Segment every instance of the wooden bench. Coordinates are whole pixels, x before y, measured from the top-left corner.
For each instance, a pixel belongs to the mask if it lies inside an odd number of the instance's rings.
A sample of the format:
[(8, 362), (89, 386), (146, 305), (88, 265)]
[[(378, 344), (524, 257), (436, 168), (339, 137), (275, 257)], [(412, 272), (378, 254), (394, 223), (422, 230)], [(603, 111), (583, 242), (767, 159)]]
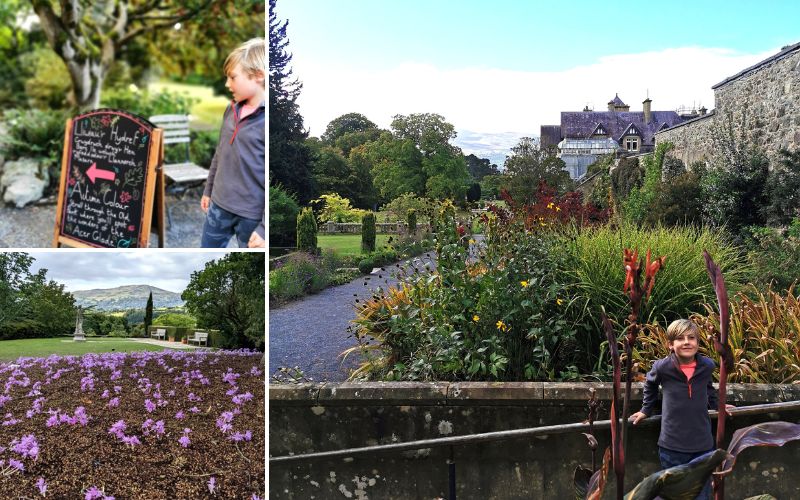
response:
[(206, 348), (207, 346), (208, 332), (202, 331), (195, 331), (193, 337), (189, 337), (188, 340), (189, 343), (197, 343), (199, 347), (201, 341)]
[[(166, 153), (167, 146), (177, 144), (183, 144), (185, 148), (184, 161), (180, 163), (164, 164), (163, 169), (165, 177), (171, 181), (167, 188), (168, 192), (183, 195), (190, 189), (201, 186), (207, 179), (209, 170), (190, 162), (190, 142), (189, 117), (185, 115), (156, 115), (148, 118), (154, 125), (164, 130), (163, 139)], [(167, 216), (171, 225), (171, 215), (168, 207)]]
[(151, 338), (154, 338), (153, 337), (157, 339), (165, 340), (166, 336), (166, 329), (157, 329), (150, 334)]

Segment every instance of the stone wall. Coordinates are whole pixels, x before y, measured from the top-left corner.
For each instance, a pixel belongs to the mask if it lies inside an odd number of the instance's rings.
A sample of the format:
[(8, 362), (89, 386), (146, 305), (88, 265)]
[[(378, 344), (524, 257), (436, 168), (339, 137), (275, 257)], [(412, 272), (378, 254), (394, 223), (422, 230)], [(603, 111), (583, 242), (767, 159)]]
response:
[(714, 87), (716, 108), (713, 114), (656, 134), (657, 143), (670, 141), (676, 144), (674, 155), (688, 164), (692, 162), (709, 156), (712, 148), (711, 131), (715, 128), (721, 132), (733, 127), (735, 137), (744, 137), (747, 142), (764, 150), (772, 163), (777, 162), (779, 149), (800, 150), (800, 43), (773, 57), (726, 80)]
[[(608, 419), (610, 384), (594, 383), (437, 383), (365, 383), (274, 385), (269, 387), (269, 453), (272, 457), (503, 430), (582, 422), (586, 417), (586, 399), (591, 386), (604, 403), (600, 419)], [(582, 433), (571, 433), (512, 440), (463, 445), (443, 448), (280, 464), (269, 463), (270, 499), (291, 499), (328, 498), (419, 499), (448, 498), (448, 462), (454, 462), (458, 499), (574, 498), (572, 477), (576, 465), (591, 466), (591, 454)], [(800, 483), (790, 473), (800, 461), (800, 441), (777, 448), (752, 448), (740, 453), (733, 475), (725, 481), (730, 498), (742, 498), (766, 492), (778, 498), (800, 498)], [(632, 427), (628, 451), (627, 486), (660, 469), (657, 453), (658, 424)], [(729, 401), (736, 406), (782, 401), (800, 400), (800, 385), (733, 385), (729, 385)], [(752, 417), (739, 416), (727, 425), (729, 436), (736, 429), (771, 419), (800, 422), (800, 410)], [(609, 431), (598, 431), (598, 462), (609, 441)], [(633, 408), (638, 409), (641, 398), (641, 384), (635, 384)]]

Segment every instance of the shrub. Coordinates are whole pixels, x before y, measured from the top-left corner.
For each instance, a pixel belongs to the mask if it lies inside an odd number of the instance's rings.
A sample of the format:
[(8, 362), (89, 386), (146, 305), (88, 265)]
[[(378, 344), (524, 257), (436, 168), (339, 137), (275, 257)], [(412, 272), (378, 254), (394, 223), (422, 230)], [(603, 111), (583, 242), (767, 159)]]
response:
[(321, 290), (327, 286), (332, 269), (326, 264), (326, 260), (330, 258), (327, 252), (320, 257), (303, 252), (297, 252), (287, 259), (284, 264), (269, 272), (269, 290), (270, 298), (279, 302), (283, 302), (300, 297), (308, 293), (312, 293)]
[(317, 226), (313, 211), (308, 206), (302, 209), (297, 217), (296, 232), (296, 245), (299, 250), (315, 253), (317, 252)]
[(168, 313), (159, 316), (153, 320), (153, 326), (172, 326), (178, 328), (194, 328), (196, 325), (196, 320), (193, 316), (186, 314)]
[(269, 188), (269, 240), (271, 246), (290, 246), (296, 243), (295, 239), (296, 223), (300, 209), (294, 196), (286, 191), (280, 186), (271, 186)]
[(660, 222), (665, 225), (673, 225), (684, 224), (701, 225), (703, 205), (702, 190), (700, 183), (700, 178), (695, 172), (688, 172), (673, 178), (670, 182), (662, 183), (648, 212), (645, 219), (650, 225), (655, 225)]
[(45, 109), (61, 109), (66, 107), (68, 95), (72, 87), (68, 71), (62, 59), (49, 47), (39, 47), (31, 52), (24, 54), (20, 57), (21, 67), (31, 74), (25, 83), (25, 91), (26, 95), (34, 107)]
[(349, 199), (341, 197), (336, 193), (324, 194), (317, 199), (310, 202), (323, 205), (318, 212), (318, 223), (332, 222), (341, 223), (356, 222), (360, 222), (361, 218), (368, 212), (364, 210), (353, 208)]
[(413, 193), (404, 193), (382, 207), (380, 210), (387, 213), (385, 222), (394, 222), (404, 220), (410, 208), (416, 210), (419, 222), (426, 223), (431, 223), (435, 211), (436, 203), (428, 198), (418, 197)]
[(456, 215), (455, 207), (451, 200), (445, 200), (440, 206), (437, 216), (436, 225), (437, 253), (445, 245), (458, 242)]
[(471, 184), (466, 194), (466, 198), (468, 202), (476, 202), (481, 199), (481, 185), (476, 182)]
[(362, 253), (367, 253), (375, 251), (376, 237), (375, 213), (370, 212), (363, 215), (362, 219), (361, 232), (362, 239), (361, 244)]
[[(190, 130), (189, 161), (209, 169), (219, 141), (219, 131), (206, 131)], [(177, 144), (166, 147), (165, 154), (165, 163), (182, 163), (186, 161), (186, 148), (185, 144)]]
[[(621, 325), (629, 312), (628, 301), (621, 292), (626, 272), (619, 263), (624, 248), (638, 249), (642, 258), (649, 248), (653, 257), (666, 256), (665, 266), (659, 273), (651, 296), (641, 309), (642, 323), (660, 322), (664, 324), (702, 310), (702, 304), (715, 294), (706, 272), (701, 250), (706, 249), (722, 269), (728, 289), (732, 293), (740, 289), (750, 276), (751, 268), (739, 254), (738, 250), (726, 243), (722, 231), (704, 228), (680, 227), (647, 229), (623, 222), (619, 227), (604, 226), (585, 229), (575, 235), (573, 244), (568, 247), (574, 260), (570, 266), (574, 286), (573, 295), (579, 297), (571, 307), (576, 323), (583, 325), (580, 335), (583, 350), (596, 361), (604, 336), (599, 319), (602, 305), (610, 319)], [(592, 370), (587, 366), (581, 366), (581, 370)]]
[(644, 168), (644, 179), (641, 186), (631, 188), (629, 195), (622, 203), (622, 213), (625, 219), (636, 224), (644, 222), (649, 212), (652, 212), (652, 205), (657, 195), (662, 182), (662, 170), (665, 154), (675, 147), (672, 143), (664, 142), (657, 146), (655, 152), (651, 155), (644, 157), (642, 161)]
[(614, 195), (618, 201), (627, 198), (632, 189), (637, 188), (642, 185), (644, 174), (644, 170), (639, 165), (638, 159), (634, 158), (621, 158), (618, 165), (611, 173), (611, 185)]
[[(7, 159), (17, 159), (25, 157), (44, 159), (48, 165), (57, 167), (56, 174), (59, 171), (67, 115), (61, 111), (30, 109), (10, 109), (5, 112), (5, 121), (9, 131), (4, 139), (3, 152)], [(56, 175), (55, 179), (57, 184), (60, 177)]]
[(793, 225), (788, 231), (784, 237), (778, 229), (762, 227), (750, 228), (749, 230), (752, 236), (748, 257), (754, 268), (754, 282), (763, 289), (771, 286), (776, 290), (787, 290), (796, 280), (800, 279), (800, 233), (800, 219), (796, 219)]
[(37, 320), (23, 318), (7, 322), (3, 324), (3, 328), (0, 331), (0, 341), (7, 340), (45, 337), (41, 334), (45, 330), (45, 326)]
[(415, 209), (408, 209), (407, 214), (407, 219), (406, 217), (408, 233), (412, 235), (416, 233), (417, 225), (417, 213)]
[(166, 91), (152, 93), (145, 91), (124, 89), (114, 89), (103, 92), (101, 96), (101, 106), (125, 110), (147, 119), (151, 116), (165, 114), (189, 114), (191, 108), (198, 100), (182, 94)]

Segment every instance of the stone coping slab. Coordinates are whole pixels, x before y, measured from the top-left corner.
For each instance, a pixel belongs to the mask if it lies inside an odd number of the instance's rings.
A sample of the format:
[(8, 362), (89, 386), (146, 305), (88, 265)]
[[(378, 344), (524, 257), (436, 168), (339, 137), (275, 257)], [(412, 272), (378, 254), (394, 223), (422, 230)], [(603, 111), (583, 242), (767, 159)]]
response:
[[(591, 389), (596, 389), (598, 399), (608, 401), (611, 397), (612, 383), (536, 382), (346, 382), (337, 383), (272, 384), (268, 386), (270, 404), (277, 407), (318, 405), (323, 406), (348, 405), (356, 404), (360, 406), (432, 405), (504, 405), (508, 406), (585, 405)], [(800, 384), (732, 384), (728, 383), (727, 399), (729, 403), (736, 405), (800, 400)], [(641, 401), (643, 383), (632, 383), (632, 401)]]

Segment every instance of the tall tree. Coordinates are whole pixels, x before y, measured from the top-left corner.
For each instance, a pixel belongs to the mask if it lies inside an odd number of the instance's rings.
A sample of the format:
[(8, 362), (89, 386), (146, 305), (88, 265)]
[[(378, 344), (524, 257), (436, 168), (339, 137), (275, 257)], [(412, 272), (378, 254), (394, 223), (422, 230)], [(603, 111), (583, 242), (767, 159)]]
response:
[(547, 151), (540, 148), (538, 142), (529, 137), (523, 137), (516, 146), (512, 148), (512, 155), (506, 158), (505, 167), (507, 178), (506, 188), (516, 202), (533, 203), (540, 181), (544, 181), (551, 187), (562, 193), (570, 189), (572, 184), (569, 174), (565, 169), (564, 162)]
[(189, 20), (212, 4), (214, 0), (185, 0), (180, 2), (172, 0), (96, 0), (89, 2), (82, 0), (30, 0), (52, 49), (63, 59), (68, 69), (73, 88), (74, 103), (81, 110), (99, 107), (101, 87), (108, 71), (120, 50), (140, 35), (161, 29), (172, 29), (176, 23)]
[(394, 116), (391, 124), (391, 128), (396, 138), (401, 139), (411, 139), (423, 155), (427, 157), (436, 153), (442, 147), (455, 148), (448, 142), (457, 136), (454, 126), (446, 121), (442, 115), (428, 113), (418, 113), (420, 114), (400, 115)]
[(144, 320), (144, 332), (147, 333), (149, 328), (153, 323), (153, 303), (152, 290), (150, 290), (149, 296), (146, 305)]
[(411, 139), (399, 140), (386, 133), (377, 141), (368, 143), (353, 149), (350, 154), (350, 162), (362, 162), (367, 161), (372, 165), (371, 169), (374, 185), (380, 194), (383, 202), (387, 202), (404, 193), (414, 193), (421, 196), (425, 191), (426, 176), (422, 164), (422, 154)]
[(4, 252), (0, 254), (0, 330), (5, 323), (11, 320), (20, 313), (24, 305), (20, 292), (26, 281), (30, 275), (29, 270), (34, 259), (25, 253), (12, 252), (8, 253)]
[(465, 159), (469, 173), (474, 180), (481, 181), (487, 175), (496, 175), (500, 174), (497, 165), (491, 163), (489, 159), (479, 158), (475, 154), (470, 154), (464, 157)]
[(279, 185), (297, 197), (299, 203), (304, 204), (317, 196), (311, 169), (311, 152), (304, 142), (308, 134), (303, 128), (303, 120), (296, 104), (302, 85), (297, 78), (292, 79), (292, 71), (289, 65), (293, 56), (287, 50), (288, 43), (287, 32), (288, 21), (279, 22), (275, 10), (276, 0), (270, 0), (269, 5), (269, 171), (270, 185)]
[(263, 350), (265, 321), (264, 311), (265, 281), (265, 266), (264, 253), (232, 253), (223, 258), (207, 263), (204, 269), (193, 273), (189, 284), (182, 294), (187, 310), (197, 318), (198, 325), (206, 328), (219, 329), (223, 334), (225, 347), (254, 347)]
[(72, 294), (64, 291), (64, 285), (46, 279), (46, 269), (40, 269), (36, 274), (30, 275), (27, 281), (21, 288), (21, 293), (25, 306), (20, 316), (26, 318), (39, 324), (39, 336), (49, 337), (71, 333), (75, 319), (75, 301)]
[(339, 138), (348, 133), (361, 132), (377, 129), (377, 125), (360, 113), (348, 113), (332, 120), (328, 125), (325, 131), (321, 137), (322, 141), (328, 144), (333, 144)]

